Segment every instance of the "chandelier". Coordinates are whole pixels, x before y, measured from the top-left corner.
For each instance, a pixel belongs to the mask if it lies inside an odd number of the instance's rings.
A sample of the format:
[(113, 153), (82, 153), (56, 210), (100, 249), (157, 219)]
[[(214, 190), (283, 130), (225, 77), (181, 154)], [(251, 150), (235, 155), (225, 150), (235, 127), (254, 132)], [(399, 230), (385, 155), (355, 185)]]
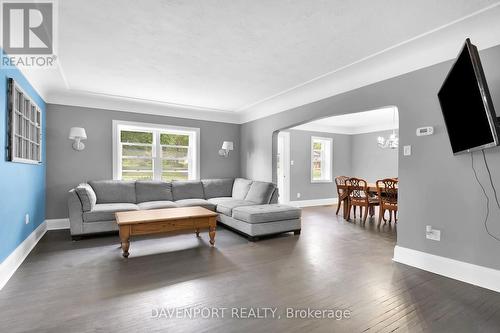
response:
[(380, 135), (377, 139), (377, 143), (379, 148), (388, 149), (397, 149), (399, 146), (399, 138), (397, 134), (395, 129), (396, 125), (395, 117), (396, 109), (394, 109), (393, 118), (393, 130), (392, 132), (387, 139), (381, 136)]

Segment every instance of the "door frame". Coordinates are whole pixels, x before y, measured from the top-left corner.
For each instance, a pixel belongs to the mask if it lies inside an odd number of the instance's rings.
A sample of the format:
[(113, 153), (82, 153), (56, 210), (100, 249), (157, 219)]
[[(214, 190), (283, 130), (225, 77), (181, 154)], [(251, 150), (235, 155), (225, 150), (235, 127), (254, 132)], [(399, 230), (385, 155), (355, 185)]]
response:
[[(282, 158), (283, 172), (283, 188), (279, 188), (279, 203), (286, 203), (290, 202), (290, 167), (291, 163), (290, 156), (290, 133), (281, 131), (278, 134), (278, 154), (284, 158)], [(279, 143), (280, 139), (284, 141), (282, 147)], [(280, 182), (278, 178), (277, 185), (279, 186)], [(278, 177), (280, 176), (277, 172)]]

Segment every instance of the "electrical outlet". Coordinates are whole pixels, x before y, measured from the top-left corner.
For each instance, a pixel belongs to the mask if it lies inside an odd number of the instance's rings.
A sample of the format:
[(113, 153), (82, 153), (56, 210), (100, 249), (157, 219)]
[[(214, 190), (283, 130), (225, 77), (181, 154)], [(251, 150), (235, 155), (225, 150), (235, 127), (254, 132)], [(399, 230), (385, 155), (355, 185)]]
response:
[(404, 146), (404, 148), (403, 155), (406, 156), (411, 156), (411, 145), (408, 145)]
[(426, 238), (431, 240), (440, 241), (441, 230), (433, 229), (432, 226), (426, 226)]
[(30, 218), (29, 214), (26, 214), (25, 217), (25, 224), (29, 224), (30, 220)]
[(300, 198), (301, 197), (301, 193), (297, 193), (297, 198)]
[(292, 159), (290, 162), (291, 167), (292, 166), (294, 165), (294, 161)]

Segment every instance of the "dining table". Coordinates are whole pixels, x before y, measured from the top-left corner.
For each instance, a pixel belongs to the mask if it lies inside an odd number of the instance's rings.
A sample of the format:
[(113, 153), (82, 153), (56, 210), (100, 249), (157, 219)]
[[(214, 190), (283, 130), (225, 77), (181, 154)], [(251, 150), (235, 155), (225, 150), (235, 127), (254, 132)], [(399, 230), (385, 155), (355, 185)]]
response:
[[(348, 209), (349, 203), (349, 197), (347, 194), (346, 196), (343, 200), (343, 217), (345, 218), (349, 213)], [(370, 194), (377, 194), (378, 192), (377, 186), (376, 183), (367, 183), (367, 189)], [(347, 192), (348, 194), (349, 189), (349, 185), (345, 184), (346, 185), (337, 185), (339, 189), (340, 189)], [(385, 187), (384, 184), (380, 184), (382, 189)], [(397, 191), (398, 187), (396, 184), (396, 189)]]

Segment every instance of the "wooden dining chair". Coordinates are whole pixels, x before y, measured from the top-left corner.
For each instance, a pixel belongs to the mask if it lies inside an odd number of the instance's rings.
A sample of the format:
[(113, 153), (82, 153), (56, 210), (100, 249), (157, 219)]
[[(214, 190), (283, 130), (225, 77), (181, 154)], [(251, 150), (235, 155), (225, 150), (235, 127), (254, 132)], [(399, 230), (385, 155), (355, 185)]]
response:
[[(350, 213), (351, 207), (360, 207), (360, 217), (363, 216), (363, 223), (365, 223), (368, 215), (369, 211), (374, 211), (374, 207), (379, 205), (379, 201), (377, 197), (373, 197), (369, 194), (367, 182), (363, 179), (357, 178), (351, 178), (347, 181), (348, 185), (348, 194), (349, 204), (347, 220), (350, 221)], [(363, 208), (365, 208), (364, 215), (363, 212)]]
[(392, 214), (394, 214), (395, 223), (397, 223), (398, 199), (398, 182), (397, 178), (386, 178), (388, 179), (377, 180), (376, 184), (378, 195), (380, 208), (378, 225), (379, 227), (383, 218), (386, 223), (385, 215), (385, 211), (388, 210), (389, 212), (389, 223), (393, 222), (392, 221)]
[(348, 204), (348, 195), (347, 182), (350, 178), (346, 176), (337, 176), (339, 177), (335, 177), (335, 181), (337, 190), (338, 204), (336, 215), (338, 215), (341, 205), (342, 203), (344, 206), (344, 212), (348, 210), (346, 208)]

